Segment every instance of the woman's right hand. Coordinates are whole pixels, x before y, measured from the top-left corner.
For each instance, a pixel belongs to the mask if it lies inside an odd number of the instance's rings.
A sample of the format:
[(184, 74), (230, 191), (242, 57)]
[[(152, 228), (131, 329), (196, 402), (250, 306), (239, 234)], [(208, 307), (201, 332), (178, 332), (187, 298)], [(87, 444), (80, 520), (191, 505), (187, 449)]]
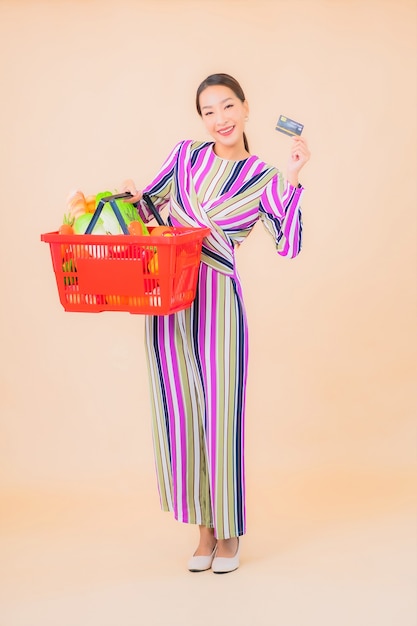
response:
[(127, 179), (122, 183), (121, 188), (121, 192), (128, 192), (133, 196), (124, 200), (127, 202), (134, 203), (139, 202), (142, 198), (143, 192), (137, 190), (133, 180)]

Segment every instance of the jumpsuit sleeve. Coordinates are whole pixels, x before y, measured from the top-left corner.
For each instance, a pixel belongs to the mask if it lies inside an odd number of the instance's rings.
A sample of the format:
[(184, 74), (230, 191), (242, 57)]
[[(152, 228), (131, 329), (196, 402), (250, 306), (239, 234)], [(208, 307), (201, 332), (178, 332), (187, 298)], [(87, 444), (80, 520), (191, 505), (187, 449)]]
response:
[(259, 210), (260, 218), (264, 226), (273, 238), (275, 242), (276, 248), (278, 254), (292, 258), (296, 256), (301, 250), (302, 238), (302, 217), (300, 203), (303, 187), (294, 187), (285, 180), (281, 172), (277, 172), (267, 184), (260, 198)]
[[(171, 190), (174, 173), (179, 151), (183, 142), (179, 142), (173, 149), (168, 156), (153, 181), (144, 188), (142, 192), (149, 195), (158, 211), (161, 211), (168, 202)], [(149, 221), (154, 217), (143, 200), (137, 206), (138, 213), (144, 222)]]

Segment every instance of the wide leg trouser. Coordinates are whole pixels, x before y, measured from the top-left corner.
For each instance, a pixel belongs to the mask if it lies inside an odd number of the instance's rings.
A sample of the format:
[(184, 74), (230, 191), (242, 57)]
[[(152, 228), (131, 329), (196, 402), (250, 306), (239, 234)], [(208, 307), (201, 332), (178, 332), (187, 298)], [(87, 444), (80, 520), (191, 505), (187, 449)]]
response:
[(245, 531), (244, 426), (248, 355), (248, 336), (247, 323), (237, 280), (201, 263), (196, 299), (190, 308), (168, 316), (150, 316), (146, 318), (146, 342), (151, 392), (153, 435), (157, 479), (162, 510), (173, 511), (176, 520), (213, 527), (218, 539), (242, 535)]

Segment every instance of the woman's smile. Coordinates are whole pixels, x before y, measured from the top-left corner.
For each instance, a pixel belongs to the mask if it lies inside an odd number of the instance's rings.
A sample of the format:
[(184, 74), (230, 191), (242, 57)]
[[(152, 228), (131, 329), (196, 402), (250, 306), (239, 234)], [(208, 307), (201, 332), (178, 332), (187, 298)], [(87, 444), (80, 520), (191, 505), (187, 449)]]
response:
[(199, 101), (203, 121), (208, 132), (213, 138), (215, 142), (214, 150), (217, 156), (228, 159), (237, 160), (248, 157), (248, 153), (244, 145), (244, 128), (246, 119), (248, 112), (248, 105), (246, 101), (241, 101), (231, 89), (223, 85), (214, 85), (206, 88), (200, 93)]
[(229, 136), (234, 130), (235, 126), (229, 126), (223, 129), (219, 129), (217, 132), (223, 136)]

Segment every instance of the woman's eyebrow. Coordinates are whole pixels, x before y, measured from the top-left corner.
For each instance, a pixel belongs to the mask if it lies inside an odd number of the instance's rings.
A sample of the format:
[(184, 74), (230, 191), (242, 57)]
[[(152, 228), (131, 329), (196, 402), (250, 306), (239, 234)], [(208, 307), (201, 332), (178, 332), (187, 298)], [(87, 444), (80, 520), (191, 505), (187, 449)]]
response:
[[(222, 104), (228, 101), (229, 100), (233, 100), (233, 98), (232, 97), (228, 97), (226, 98), (219, 103)], [(211, 105), (207, 105), (202, 107), (202, 110), (205, 109), (213, 108), (213, 106)]]

